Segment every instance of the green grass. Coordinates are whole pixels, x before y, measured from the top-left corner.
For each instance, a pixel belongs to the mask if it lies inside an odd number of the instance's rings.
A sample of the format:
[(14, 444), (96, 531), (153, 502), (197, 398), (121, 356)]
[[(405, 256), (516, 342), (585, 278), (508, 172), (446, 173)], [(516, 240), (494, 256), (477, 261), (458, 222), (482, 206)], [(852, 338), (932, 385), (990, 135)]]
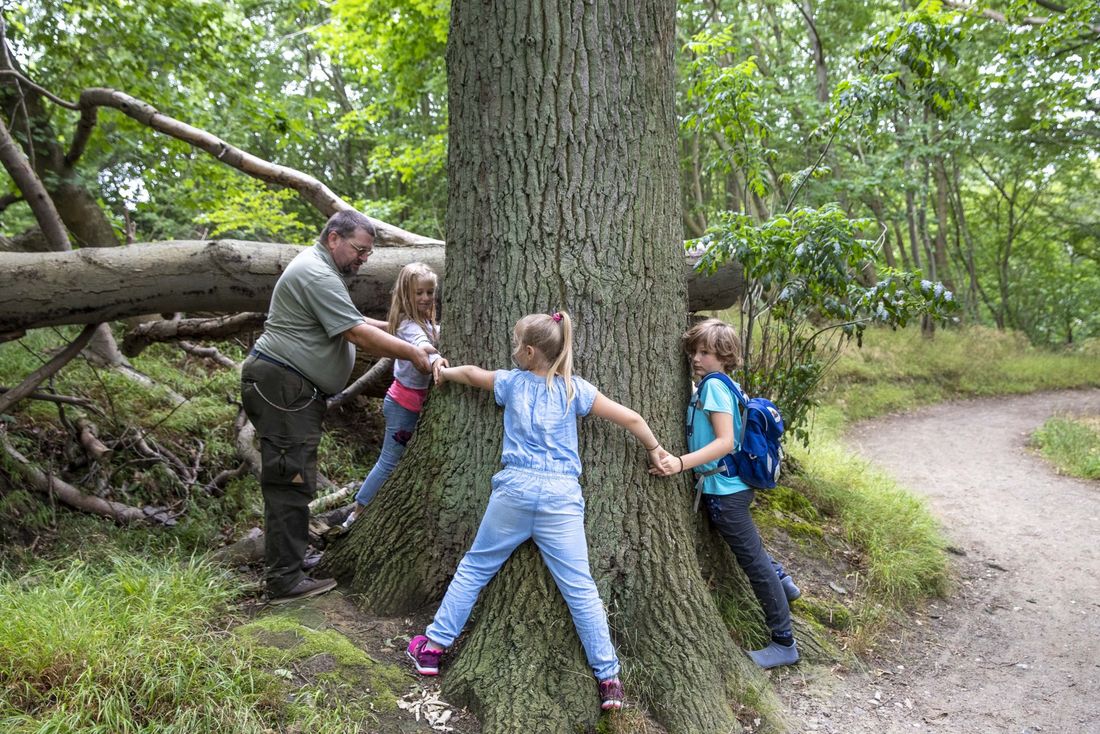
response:
[(891, 478), (850, 453), (839, 441), (826, 435), (816, 434), (810, 451), (792, 446), (792, 455), (801, 463), (802, 473), (791, 482), (822, 512), (839, 520), (849, 541), (864, 553), (866, 563), (860, 583), (865, 584), (876, 600), (896, 608), (902, 608), (926, 596), (944, 594), (948, 587), (948, 572), (943, 550), (945, 545), (936, 523), (921, 500), (897, 485)]
[(1100, 417), (1086, 418), (1054, 417), (1045, 422), (1032, 436), (1032, 444), (1038, 448), (1044, 457), (1054, 464), (1061, 473), (1087, 479), (1100, 479)]
[[(232, 732), (310, 731), (322, 734), (369, 731), (378, 723), (372, 712), (393, 709), (405, 682), (402, 671), (377, 663), (332, 630), (316, 631), (285, 617), (262, 618), (231, 633), (226, 627), (236, 620), (231, 605), (244, 591), (225, 571), (201, 562), (178, 563), (127, 556), (99, 566), (81, 560), (57, 568), (39, 567), (23, 577), (0, 577), (0, 614), (5, 621), (0, 631), (0, 731), (17, 733), (76, 732), (146, 732), (192, 734)], [(339, 662), (304, 685), (291, 686), (289, 668), (318, 654), (330, 654)], [(292, 646), (272, 646), (258, 634), (264, 629), (284, 631), (296, 641)]]
[(80, 562), (56, 569), (41, 568), (21, 578), (6, 577), (0, 587), (0, 614), (5, 621), (0, 637), (0, 730), (15, 732), (121, 732), (134, 731), (187, 732), (264, 731), (265, 712), (279, 708), (277, 690), (270, 679), (252, 670), (248, 656), (226, 644), (221, 622), (238, 589), (222, 572), (199, 563), (179, 565), (130, 557), (98, 569)]
[(956, 398), (1027, 393), (1046, 390), (1100, 385), (1100, 342), (1086, 343), (1073, 350), (1053, 351), (1031, 347), (1021, 335), (981, 327), (968, 327), (964, 329), (941, 329), (930, 339), (922, 336), (918, 329), (899, 330), (871, 329), (866, 332), (863, 348), (848, 347), (828, 377), (822, 396), (824, 403), (838, 406), (847, 420), (858, 420)]

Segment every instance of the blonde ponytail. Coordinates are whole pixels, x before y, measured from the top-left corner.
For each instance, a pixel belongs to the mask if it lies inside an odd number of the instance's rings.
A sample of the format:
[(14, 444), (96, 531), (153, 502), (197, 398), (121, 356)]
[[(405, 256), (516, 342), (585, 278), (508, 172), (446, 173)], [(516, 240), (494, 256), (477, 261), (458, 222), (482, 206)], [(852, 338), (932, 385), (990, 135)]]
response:
[(551, 315), (545, 314), (531, 314), (520, 319), (516, 325), (516, 334), (521, 344), (534, 347), (550, 362), (547, 372), (546, 382), (548, 390), (553, 390), (555, 376), (561, 375), (565, 383), (567, 400), (572, 401), (574, 394), (574, 388), (572, 380), (573, 366), (573, 354), (572, 343), (573, 329), (571, 319), (567, 313), (560, 311)]
[(565, 312), (558, 311), (550, 317), (561, 329), (561, 350), (550, 366), (547, 375), (548, 387), (552, 385), (554, 376), (560, 374), (565, 382), (568, 401), (572, 401), (574, 392), (572, 380), (573, 365), (572, 342), (572, 325), (570, 316)]

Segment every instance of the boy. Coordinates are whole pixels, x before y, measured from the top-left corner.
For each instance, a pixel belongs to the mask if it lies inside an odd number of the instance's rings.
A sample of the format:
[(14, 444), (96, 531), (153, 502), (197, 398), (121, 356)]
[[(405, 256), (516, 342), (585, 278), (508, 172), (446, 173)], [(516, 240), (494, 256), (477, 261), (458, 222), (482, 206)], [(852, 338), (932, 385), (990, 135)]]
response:
[[(717, 379), (710, 379), (694, 394), (688, 408), (688, 453), (682, 456), (665, 455), (650, 472), (665, 476), (693, 470), (711, 521), (729, 545), (763, 609), (772, 641), (766, 648), (748, 652), (754, 662), (764, 669), (793, 664), (800, 659), (793, 635), (787, 594), (796, 599), (799, 592), (793, 581), (783, 582), (764, 547), (749, 511), (755, 492), (737, 476), (726, 476), (718, 470), (718, 460), (734, 451), (741, 432), (740, 404), (730, 388)], [(690, 362), (694, 378), (697, 382), (711, 372), (728, 373), (742, 364), (741, 343), (734, 328), (717, 319), (707, 319), (693, 326), (681, 338), (682, 347)]]

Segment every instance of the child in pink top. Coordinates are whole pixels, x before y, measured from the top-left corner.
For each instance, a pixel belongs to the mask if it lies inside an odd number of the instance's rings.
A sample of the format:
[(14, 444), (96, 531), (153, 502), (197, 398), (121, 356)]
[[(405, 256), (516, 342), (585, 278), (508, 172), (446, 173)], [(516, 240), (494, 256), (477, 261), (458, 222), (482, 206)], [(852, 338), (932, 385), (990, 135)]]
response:
[[(344, 527), (350, 526), (388, 478), (404, 453), (407, 445), (412, 436), (432, 379), (431, 374), (423, 374), (409, 361), (396, 359), (394, 363), (394, 380), (387, 392), (383, 404), (383, 413), (386, 423), (384, 441), (378, 460), (365, 479), (355, 497), (356, 506), (345, 522)], [(388, 330), (399, 338), (414, 345), (438, 348), (439, 328), (435, 316), (436, 275), (425, 263), (415, 262), (407, 265), (400, 272), (394, 287), (388, 321)], [(447, 362), (436, 352), (430, 358), (433, 365), (441, 361), (445, 367)]]

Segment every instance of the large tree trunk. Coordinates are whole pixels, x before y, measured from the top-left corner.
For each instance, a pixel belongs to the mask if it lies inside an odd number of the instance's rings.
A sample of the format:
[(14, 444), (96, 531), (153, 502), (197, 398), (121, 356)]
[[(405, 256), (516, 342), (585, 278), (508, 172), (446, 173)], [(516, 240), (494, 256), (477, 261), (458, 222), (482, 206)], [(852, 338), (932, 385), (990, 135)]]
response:
[[(92, 248), (61, 253), (0, 252), (0, 334), (51, 325), (94, 323), (153, 313), (266, 311), (278, 275), (301, 248), (292, 245), (221, 240), (164, 242), (108, 248)], [(383, 317), (389, 308), (391, 286), (402, 266), (419, 259), (443, 275), (444, 248), (439, 246), (420, 247), (379, 247), (350, 287), (353, 299), (362, 312)], [(702, 276), (692, 270), (695, 257), (682, 257), (666, 276), (680, 272), (688, 277), (691, 311), (728, 308), (740, 298), (743, 282), (739, 265), (725, 265), (712, 276)], [(644, 288), (645, 280), (634, 280), (629, 288)]]
[[(682, 412), (689, 385), (677, 344), (687, 306), (682, 264), (673, 85), (673, 0), (603, 4), (455, 1), (448, 50), (450, 113), (448, 243), (442, 352), (453, 362), (508, 367), (512, 326), (525, 313), (565, 308), (576, 318), (576, 370), (607, 394), (646, 415), (668, 447), (681, 448)], [(620, 428), (591, 418), (584, 421), (581, 442), (591, 567), (609, 612), (628, 691), (671, 732), (726, 732), (738, 730), (727, 692), (762, 682), (743, 657), (735, 654), (700, 570), (686, 481), (650, 478), (641, 447)], [(451, 384), (432, 396), (404, 460), (346, 540), (327, 554), (323, 564), (376, 609), (397, 612), (436, 603), (477, 528), (501, 454), (501, 414), (490, 394)], [(599, 712), (595, 684), (562, 599), (531, 543), (524, 544), (486, 588), (467, 633), (445, 662), (445, 694), (479, 713), (485, 732), (571, 732), (593, 728)]]

